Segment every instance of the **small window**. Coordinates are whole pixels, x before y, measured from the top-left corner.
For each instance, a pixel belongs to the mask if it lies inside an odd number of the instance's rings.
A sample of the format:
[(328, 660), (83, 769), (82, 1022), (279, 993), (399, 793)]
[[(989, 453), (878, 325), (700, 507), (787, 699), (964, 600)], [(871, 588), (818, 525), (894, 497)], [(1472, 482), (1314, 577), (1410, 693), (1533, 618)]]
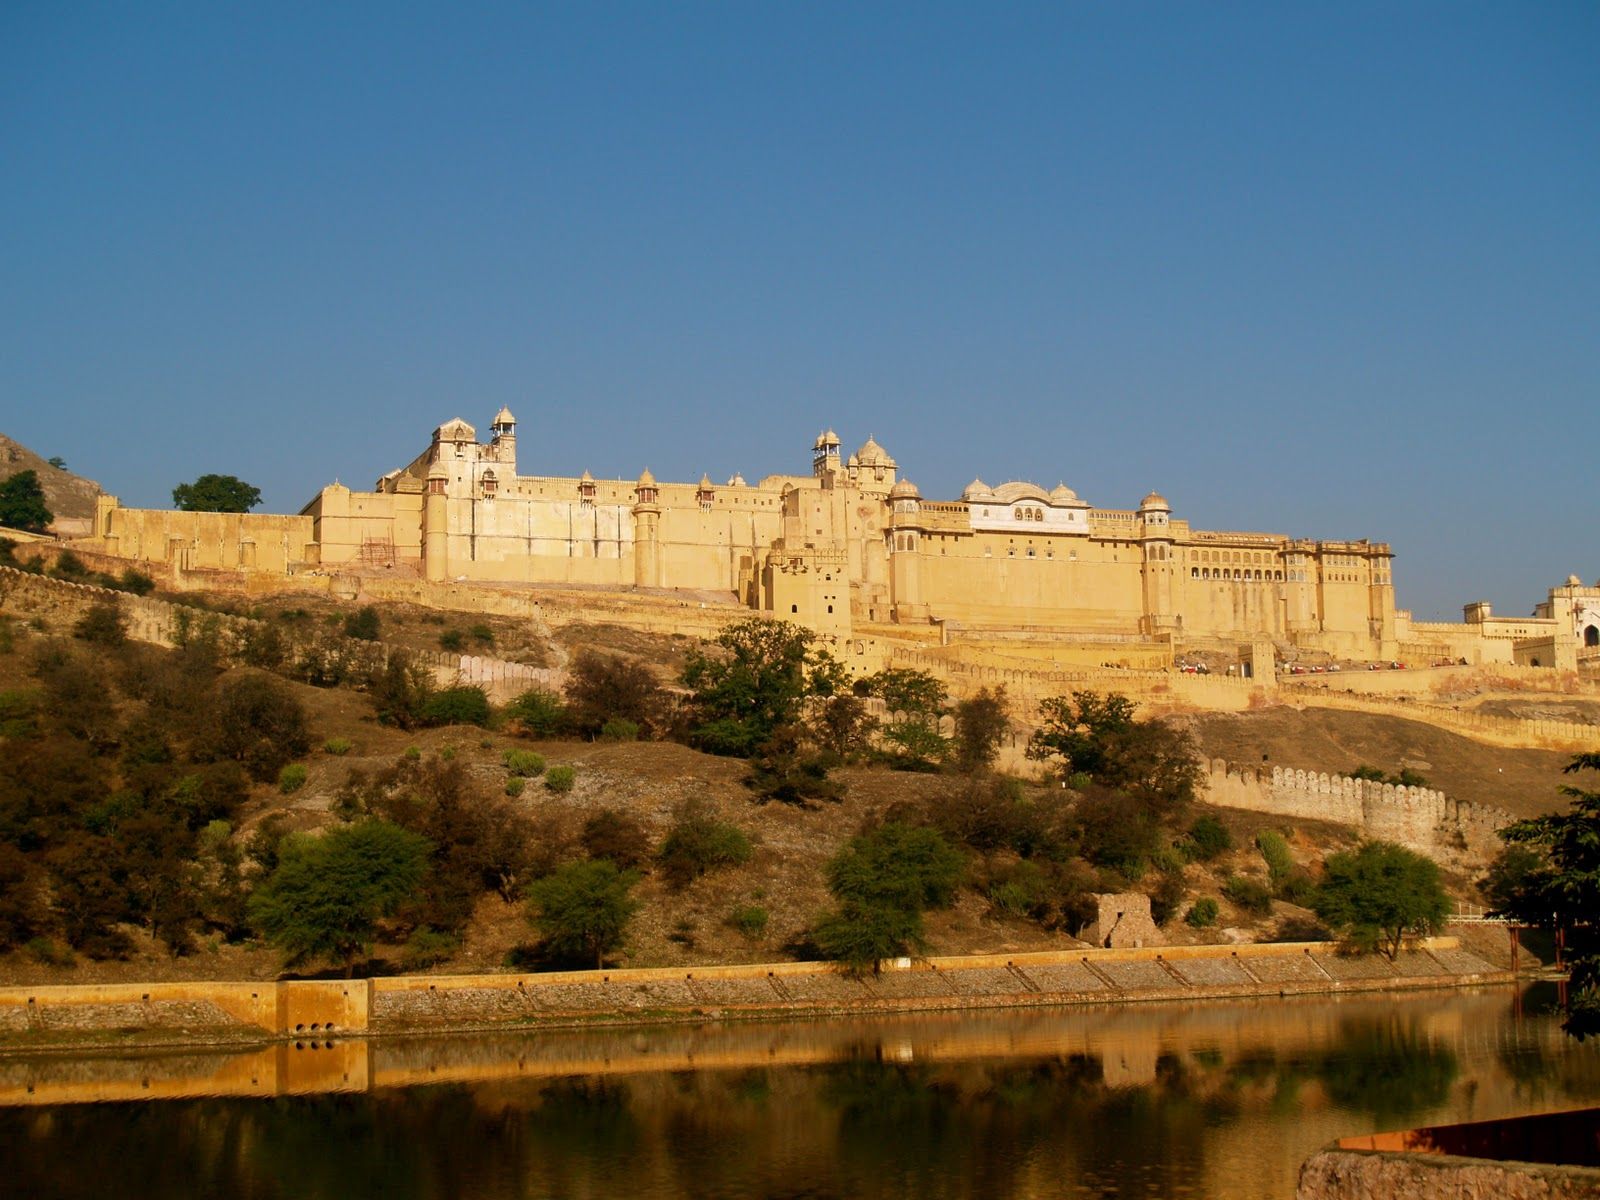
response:
[(797, 604), (791, 604), (791, 613), (795, 614), (798, 612), (798, 608)]

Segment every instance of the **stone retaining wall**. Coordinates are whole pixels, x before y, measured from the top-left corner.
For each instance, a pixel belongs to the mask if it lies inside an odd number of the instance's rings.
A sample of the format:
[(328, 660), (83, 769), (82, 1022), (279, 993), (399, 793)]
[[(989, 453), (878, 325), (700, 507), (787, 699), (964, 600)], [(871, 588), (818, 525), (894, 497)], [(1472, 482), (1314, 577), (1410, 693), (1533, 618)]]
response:
[(0, 987), (0, 1039), (40, 1044), (93, 1031), (139, 1034), (187, 1034), (197, 1038), (311, 1038), (511, 1023), (568, 1023), (590, 1019), (661, 1020), (824, 1012), (1002, 1007), (1429, 987), (1508, 981), (1511, 976), (1461, 948), (1455, 938), (1428, 939), (1393, 964), (1377, 957), (1348, 957), (1326, 943), (1052, 951), (1004, 956), (937, 957), (888, 965), (880, 974), (854, 978), (820, 962), (475, 976), (405, 976), (370, 980)]

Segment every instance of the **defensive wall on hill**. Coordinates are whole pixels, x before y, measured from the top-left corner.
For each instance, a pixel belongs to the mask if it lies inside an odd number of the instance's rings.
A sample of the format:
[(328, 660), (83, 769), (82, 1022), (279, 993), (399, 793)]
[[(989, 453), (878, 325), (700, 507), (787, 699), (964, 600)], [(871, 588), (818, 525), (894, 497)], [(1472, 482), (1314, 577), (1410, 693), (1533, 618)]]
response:
[(877, 975), (852, 976), (826, 963), (804, 962), (465, 976), (405, 976), (359, 980), (0, 987), (0, 1045), (35, 1046), (72, 1041), (96, 1030), (143, 1034), (166, 1040), (317, 1040), (379, 1033), (620, 1020), (639, 1023), (795, 1014), (941, 1010), (1303, 994), (1455, 986), (1508, 981), (1511, 977), (1449, 938), (1424, 939), (1393, 963), (1379, 956), (1348, 956), (1328, 942), (1120, 949), (1073, 948), (1060, 951), (893, 960)]
[(1466, 859), (1481, 861), (1494, 856), (1502, 848), (1497, 831), (1516, 819), (1500, 808), (1453, 800), (1440, 791), (1423, 787), (1406, 787), (1336, 775), (1281, 768), (1238, 767), (1218, 758), (1209, 764), (1207, 800), (1210, 804), (1297, 819), (1326, 821), (1358, 828), (1367, 837), (1396, 842), (1436, 858), (1455, 861)]

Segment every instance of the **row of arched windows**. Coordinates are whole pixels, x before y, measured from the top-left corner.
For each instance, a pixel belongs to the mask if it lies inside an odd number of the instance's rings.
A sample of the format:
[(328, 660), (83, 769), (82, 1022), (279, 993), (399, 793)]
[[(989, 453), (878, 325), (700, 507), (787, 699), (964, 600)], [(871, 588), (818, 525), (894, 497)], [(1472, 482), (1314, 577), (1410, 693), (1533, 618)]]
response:
[(1013, 516), (1015, 520), (1024, 521), (1044, 521), (1042, 508), (1019, 506), (1014, 509)]
[(1284, 581), (1284, 573), (1280, 570), (1275, 571), (1271, 570), (1234, 568), (1230, 569), (1218, 567), (1214, 571), (1210, 568), (1191, 567), (1191, 578), (1206, 580), (1263, 581)]

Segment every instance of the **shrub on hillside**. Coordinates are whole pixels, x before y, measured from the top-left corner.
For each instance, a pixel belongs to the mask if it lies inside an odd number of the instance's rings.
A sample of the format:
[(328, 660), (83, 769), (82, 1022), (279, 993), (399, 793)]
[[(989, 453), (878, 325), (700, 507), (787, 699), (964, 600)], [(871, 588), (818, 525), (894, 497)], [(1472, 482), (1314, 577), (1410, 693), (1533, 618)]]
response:
[(766, 930), (769, 920), (769, 913), (764, 907), (756, 905), (738, 907), (731, 911), (728, 918), (728, 924), (744, 936), (751, 939), (760, 938)]
[(381, 625), (379, 613), (375, 606), (366, 605), (344, 618), (344, 631), (346, 636), (363, 641), (376, 641), (380, 637)]
[(293, 794), (301, 789), (307, 781), (308, 773), (306, 765), (298, 763), (291, 763), (284, 766), (280, 771), (278, 777), (278, 787), (281, 794), (288, 795)]
[(468, 685), (444, 689), (428, 697), (422, 704), (420, 715), (423, 724), (432, 726), (449, 725), (466, 725), (485, 726), (490, 719), (491, 711), (487, 695), (481, 687)]
[(1283, 835), (1273, 830), (1262, 830), (1257, 834), (1256, 843), (1268, 870), (1269, 883), (1275, 892), (1279, 891), (1283, 882), (1294, 871), (1295, 866), (1289, 851), (1287, 842)]
[(665, 725), (666, 697), (653, 672), (645, 664), (618, 656), (584, 650), (575, 656), (569, 667), (566, 698), (572, 722), (577, 730), (587, 736), (601, 735), (609, 722), (618, 721), (632, 724), (637, 729)]
[(441, 649), (453, 653), (459, 653), (465, 645), (465, 637), (460, 630), (452, 628), (441, 632), (438, 637), (438, 643)]
[(567, 707), (559, 695), (547, 689), (536, 687), (523, 692), (504, 709), (505, 717), (520, 724), (524, 732), (535, 738), (554, 738), (563, 733), (568, 725)]
[(547, 769), (544, 775), (544, 785), (549, 791), (560, 794), (571, 792), (575, 784), (576, 770), (572, 765), (557, 765)]
[(536, 752), (517, 749), (508, 749), (502, 756), (504, 765), (511, 775), (521, 777), (536, 777), (545, 771), (546, 764), (544, 758)]
[(213, 742), (219, 756), (239, 762), (252, 777), (260, 781), (273, 780), (284, 765), (307, 752), (311, 744), (304, 709), (288, 687), (268, 675), (249, 675), (227, 682), (221, 687), (214, 709)]
[(1219, 914), (1219, 905), (1215, 899), (1207, 896), (1196, 900), (1185, 917), (1186, 923), (1193, 928), (1200, 929), (1214, 926)]
[(114, 648), (122, 645), (127, 639), (127, 619), (116, 600), (106, 599), (93, 603), (74, 625), (74, 635), (87, 642)]
[(651, 851), (649, 836), (640, 821), (630, 814), (615, 809), (605, 808), (589, 817), (584, 824), (580, 840), (585, 851), (592, 859), (608, 859), (624, 869), (636, 867), (649, 859)]
[(639, 725), (632, 721), (617, 717), (613, 717), (605, 722), (599, 732), (600, 740), (610, 742), (629, 742), (638, 740), (641, 730)]
[(343, 756), (348, 754), (354, 746), (350, 740), (340, 737), (335, 737), (327, 740), (324, 744), (324, 750), (327, 754), (335, 756)]
[(1257, 915), (1266, 915), (1272, 911), (1272, 893), (1266, 885), (1257, 880), (1239, 876), (1231, 876), (1223, 886), (1223, 894), (1229, 901), (1248, 912)]
[(722, 867), (740, 865), (749, 860), (752, 851), (749, 839), (736, 825), (714, 818), (705, 804), (690, 802), (679, 807), (674, 822), (656, 854), (656, 862), (663, 877), (671, 887), (682, 888), (706, 873)]
[(1215, 816), (1207, 814), (1196, 819), (1189, 827), (1183, 847), (1192, 862), (1209, 862), (1234, 848), (1233, 838), (1226, 826)]

